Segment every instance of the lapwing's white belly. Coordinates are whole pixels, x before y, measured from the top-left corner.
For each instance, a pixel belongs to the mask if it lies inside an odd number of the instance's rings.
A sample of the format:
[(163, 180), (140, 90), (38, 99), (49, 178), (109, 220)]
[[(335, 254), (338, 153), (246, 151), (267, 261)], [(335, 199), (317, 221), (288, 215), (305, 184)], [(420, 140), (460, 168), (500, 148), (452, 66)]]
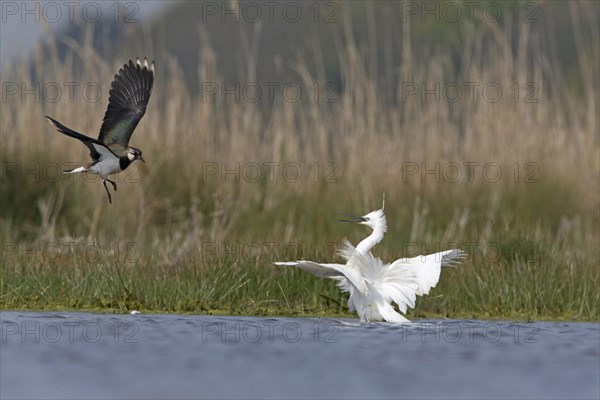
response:
[(100, 175), (103, 179), (107, 179), (109, 175), (116, 174), (121, 172), (120, 164), (118, 158), (112, 159), (105, 159), (98, 162), (87, 169), (86, 172), (94, 173)]

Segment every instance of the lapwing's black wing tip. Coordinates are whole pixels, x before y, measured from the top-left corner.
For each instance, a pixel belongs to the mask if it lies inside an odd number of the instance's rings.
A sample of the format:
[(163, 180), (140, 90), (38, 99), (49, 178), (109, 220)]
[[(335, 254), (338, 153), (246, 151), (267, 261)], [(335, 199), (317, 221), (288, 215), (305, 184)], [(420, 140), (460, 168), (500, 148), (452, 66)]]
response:
[(65, 126), (58, 121), (46, 115), (45, 118), (47, 122), (60, 132), (66, 135), (77, 139), (82, 141), (95, 142), (96, 140), (88, 137), (84, 135)]
[[(136, 58), (136, 64), (140, 66), (140, 68), (144, 69), (148, 69), (149, 71), (153, 73), (154, 71), (154, 61), (151, 61), (149, 65), (148, 62), (148, 60), (145, 56), (142, 63), (139, 58)], [(132, 62), (130, 59), (130, 64), (132, 64)]]
[(122, 67), (114, 78), (109, 93), (109, 104), (106, 111), (98, 140), (108, 144), (118, 143), (126, 147), (134, 130), (145, 113), (153, 87), (154, 77), (154, 62), (148, 63), (147, 57), (142, 60), (136, 58), (135, 63), (132, 59)]
[(87, 136), (83, 134), (73, 130), (65, 126), (58, 121), (46, 115), (45, 120), (58, 131), (65, 135), (75, 139), (79, 140), (89, 148), (90, 152), (90, 157), (94, 160), (98, 160), (101, 156), (102, 148), (106, 148), (108, 152), (112, 152), (105, 144), (98, 140)]
[(56, 128), (57, 128), (57, 125), (58, 121), (57, 121), (51, 117), (47, 115), (45, 117), (46, 122), (50, 124), (52, 126)]

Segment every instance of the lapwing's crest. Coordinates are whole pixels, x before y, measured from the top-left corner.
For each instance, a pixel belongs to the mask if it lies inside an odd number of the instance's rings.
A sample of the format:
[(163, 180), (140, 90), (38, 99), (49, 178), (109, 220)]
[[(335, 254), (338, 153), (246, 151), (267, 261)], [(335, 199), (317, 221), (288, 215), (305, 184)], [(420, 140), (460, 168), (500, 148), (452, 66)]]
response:
[(116, 174), (126, 169), (133, 161), (138, 160), (144, 161), (141, 150), (128, 145), (133, 132), (145, 113), (152, 90), (154, 78), (154, 61), (149, 65), (145, 57), (143, 63), (138, 58), (135, 63), (131, 60), (121, 68), (113, 80), (109, 94), (109, 102), (97, 140), (70, 129), (47, 115), (46, 120), (60, 132), (84, 143), (90, 151), (91, 163), (71, 170), (62, 171), (66, 173), (77, 173), (84, 172), (97, 174), (101, 176), (108, 196), (109, 203), (112, 203), (112, 198), (106, 182), (110, 182), (116, 192), (117, 186), (115, 182), (108, 179), (109, 175)]

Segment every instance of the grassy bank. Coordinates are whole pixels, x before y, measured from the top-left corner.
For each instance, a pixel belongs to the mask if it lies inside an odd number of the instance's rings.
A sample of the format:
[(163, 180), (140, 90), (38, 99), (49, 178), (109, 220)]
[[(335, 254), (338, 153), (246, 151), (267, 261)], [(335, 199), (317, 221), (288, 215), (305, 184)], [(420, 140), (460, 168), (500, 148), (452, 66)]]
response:
[[(148, 55), (156, 61), (157, 73), (151, 103), (130, 144), (142, 148), (147, 164), (136, 164), (116, 178), (119, 187), (110, 206), (101, 183), (93, 177), (61, 175), (59, 171), (87, 158), (84, 146), (53, 131), (43, 120), (46, 113), (76, 130), (95, 136), (105, 109), (110, 79), (131, 54), (112, 65), (99, 57), (90, 46), (76, 44), (66, 60), (52, 53), (7, 68), (1, 81), (34, 87), (36, 82), (98, 84), (102, 89), (99, 101), (72, 101), (65, 95), (54, 102), (25, 95), (10, 95), (2, 105), (1, 134), (2, 185), (0, 190), (2, 259), (0, 270), (0, 309), (79, 310), (212, 313), (251, 315), (347, 315), (346, 298), (332, 282), (271, 265), (273, 261), (307, 258), (323, 261), (337, 260), (335, 249), (346, 236), (355, 244), (368, 233), (363, 227), (337, 222), (341, 213), (365, 213), (379, 207), (385, 191), (389, 232), (373, 253), (388, 261), (458, 246), (469, 252), (469, 259), (458, 268), (444, 270), (439, 284), (407, 317), (496, 318), (599, 320), (600, 305), (599, 233), (600, 175), (598, 125), (599, 47), (579, 47), (581, 86), (572, 87), (551, 60), (550, 44), (541, 45), (526, 28), (510, 33), (519, 45), (514, 50), (507, 41), (509, 33), (480, 26), (481, 32), (465, 32), (459, 69), (451, 61), (457, 49), (438, 49), (423, 59), (412, 50), (410, 34), (404, 33), (401, 65), (393, 67), (402, 77), (392, 99), (384, 77), (373, 75), (366, 49), (355, 43), (343, 28), (336, 43), (342, 86), (333, 91), (334, 103), (306, 96), (295, 102), (280, 94), (271, 102), (207, 100), (182, 77), (177, 62), (162, 53)], [(479, 89), (455, 102), (445, 97), (407, 95), (408, 83), (434, 85), (477, 83), (480, 88), (494, 82), (506, 94), (497, 100)], [(318, 81), (319, 69), (310, 62), (318, 53), (289, 61), (306, 91)], [(198, 70), (199, 82), (222, 82), (218, 65), (206, 43)], [(251, 69), (241, 71), (240, 82), (252, 82)], [(73, 67), (83, 61), (82, 72)]]
[[(346, 235), (356, 242), (365, 232), (362, 227), (346, 226), (335, 221), (336, 207), (326, 208), (333, 216), (308, 217), (299, 212), (284, 216), (289, 209), (283, 205), (271, 212), (274, 221), (282, 218), (282, 223), (268, 223), (269, 217), (260, 218), (243, 228), (232, 223), (230, 232), (253, 231), (246, 236), (212, 231), (215, 222), (183, 221), (164, 232), (165, 227), (150, 229), (139, 241), (77, 239), (41, 240), (4, 249), (2, 276), (2, 308), (7, 309), (67, 309), (124, 312), (134, 309), (151, 312), (221, 313), (247, 315), (347, 315), (346, 298), (333, 283), (296, 270), (287, 270), (271, 265), (272, 261), (304, 257), (329, 261), (334, 258), (336, 238)], [(470, 258), (461, 267), (444, 270), (440, 283), (430, 296), (421, 299), (416, 309), (408, 315), (413, 318), (439, 316), (450, 317), (597, 320), (599, 299), (597, 289), (599, 282), (592, 225), (580, 218), (564, 219), (555, 227), (519, 222), (510, 212), (509, 202), (500, 200), (494, 213), (476, 209), (456, 211), (439, 224), (443, 229), (432, 229), (435, 214), (442, 211), (416, 204), (405, 206), (415, 214), (402, 225), (402, 213), (392, 209), (388, 199), (390, 231), (376, 252), (386, 260), (433, 251), (458, 245), (470, 252)], [(478, 213), (487, 214), (480, 223), (473, 221)], [(308, 210), (320, 209), (317, 202), (307, 204)], [(478, 240), (486, 231), (490, 233), (485, 241)], [(103, 207), (101, 217), (111, 210)]]

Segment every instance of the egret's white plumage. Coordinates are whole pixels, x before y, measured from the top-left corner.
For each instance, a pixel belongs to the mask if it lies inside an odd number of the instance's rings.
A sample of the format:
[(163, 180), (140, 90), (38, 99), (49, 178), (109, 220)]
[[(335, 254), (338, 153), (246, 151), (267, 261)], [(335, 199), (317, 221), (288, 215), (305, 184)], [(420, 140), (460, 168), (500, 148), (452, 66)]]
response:
[(372, 228), (373, 232), (355, 247), (346, 240), (343, 244), (339, 253), (346, 261), (346, 264), (326, 263), (318, 263), (305, 260), (290, 262), (276, 262), (277, 265), (297, 267), (319, 276), (337, 280), (340, 288), (350, 294), (348, 302), (349, 309), (358, 313), (361, 321), (386, 321), (396, 323), (411, 322), (395, 310), (391, 303), (396, 303), (402, 313), (415, 306), (416, 296), (426, 295), (439, 281), (442, 266), (456, 266), (466, 255), (461, 249), (454, 249), (423, 256), (399, 259), (390, 264), (385, 263), (369, 251), (382, 240), (387, 228), (386, 219), (382, 208), (360, 217), (344, 221), (361, 223)]

